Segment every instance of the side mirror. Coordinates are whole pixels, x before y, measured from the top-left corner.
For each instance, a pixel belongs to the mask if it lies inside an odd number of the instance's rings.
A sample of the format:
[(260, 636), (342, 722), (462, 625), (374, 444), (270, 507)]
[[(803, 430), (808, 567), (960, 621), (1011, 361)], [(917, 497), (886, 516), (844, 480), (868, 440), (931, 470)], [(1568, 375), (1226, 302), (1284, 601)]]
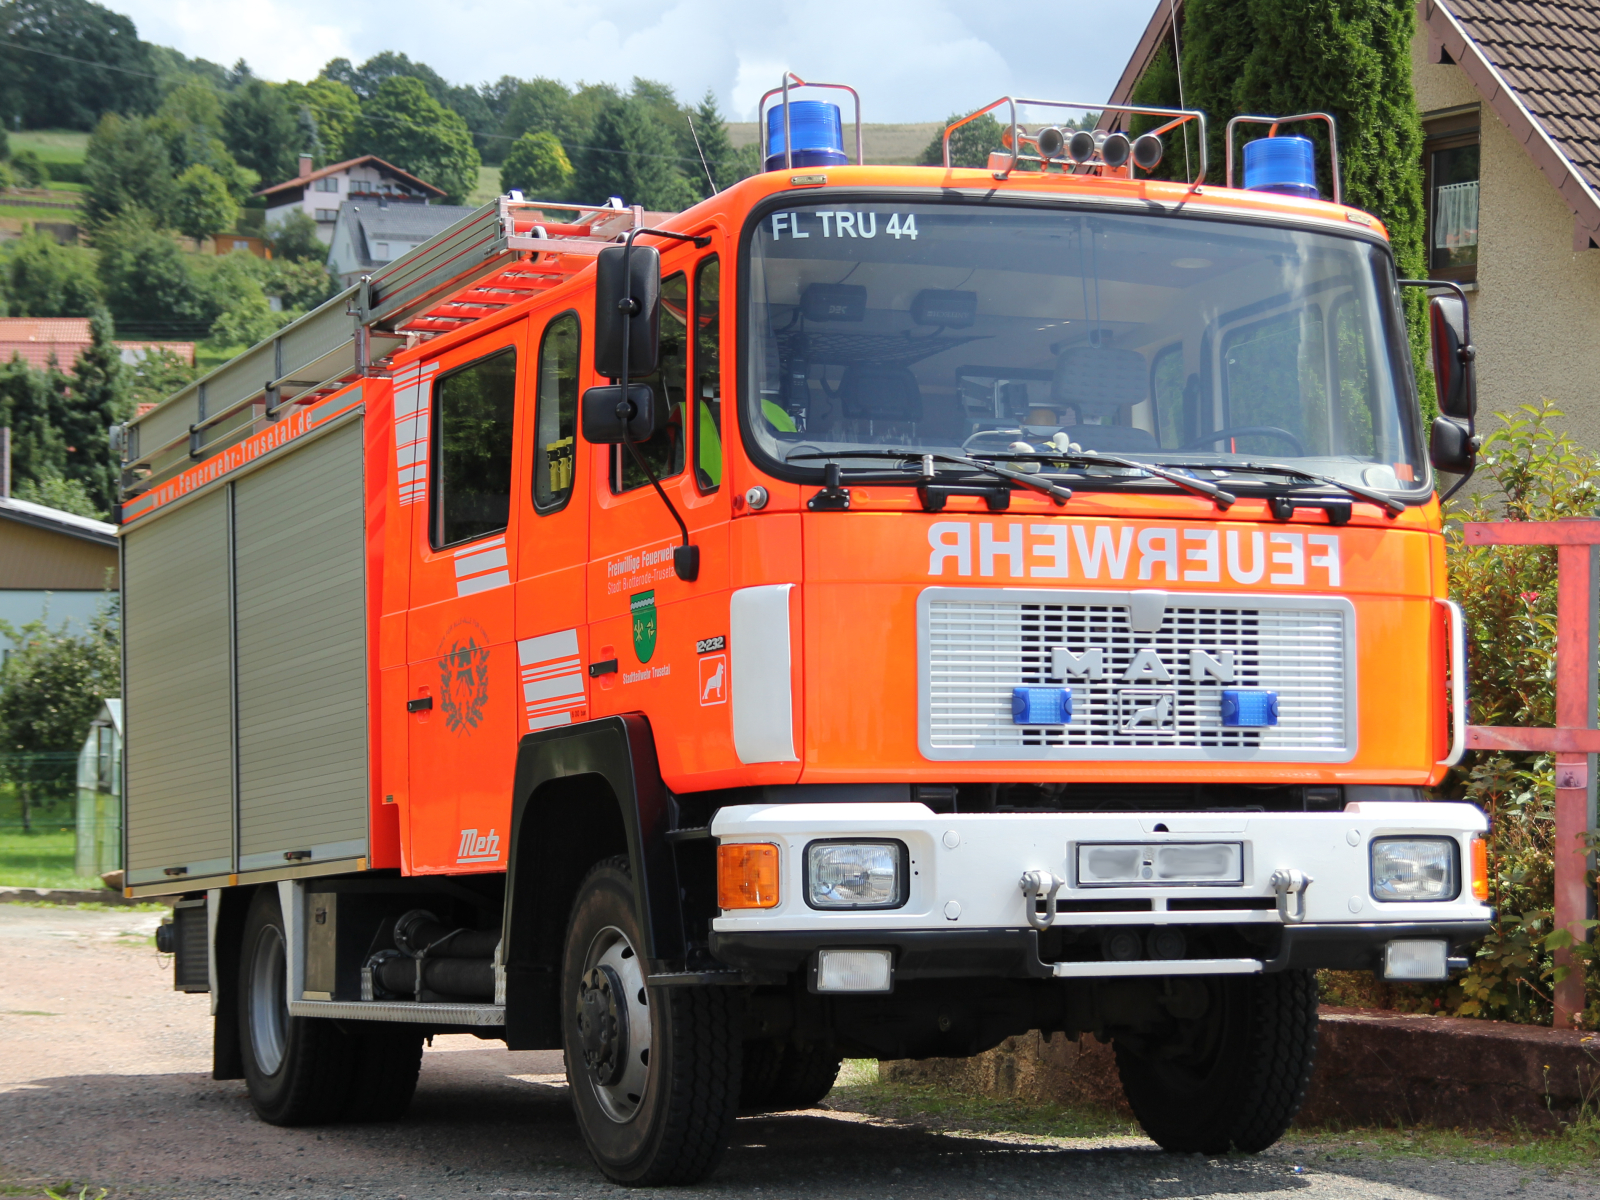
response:
[(641, 443), (649, 440), (656, 432), (657, 415), (652, 388), (646, 384), (629, 384), (627, 401), (623, 401), (620, 385), (587, 388), (581, 399), (581, 420), (584, 439), (593, 444), (621, 444), (625, 442)]
[[(597, 257), (596, 302), (594, 342), (595, 373), (615, 380), (622, 376), (623, 330), (628, 330), (628, 373), (632, 378), (647, 375), (656, 370), (659, 354), (659, 312), (660, 254), (654, 246), (634, 245), (629, 257), (627, 247), (619, 245), (603, 248)], [(624, 276), (625, 258), (628, 278)]]
[(1471, 473), (1475, 463), (1475, 450), (1469, 425), (1449, 416), (1441, 415), (1434, 421), (1430, 439), (1430, 461), (1436, 470), (1463, 476)]
[(1435, 296), (1430, 303), (1430, 323), (1433, 363), (1439, 409), (1444, 415), (1471, 421), (1476, 412), (1475, 351), (1468, 338), (1465, 302), (1456, 296)]

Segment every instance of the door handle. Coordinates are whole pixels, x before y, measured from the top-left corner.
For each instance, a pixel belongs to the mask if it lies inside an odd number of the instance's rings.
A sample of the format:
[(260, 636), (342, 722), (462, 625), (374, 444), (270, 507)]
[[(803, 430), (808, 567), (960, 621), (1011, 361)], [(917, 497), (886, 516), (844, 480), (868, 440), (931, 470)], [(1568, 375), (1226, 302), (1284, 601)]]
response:
[(408, 713), (413, 713), (432, 710), (433, 706), (433, 699), (430, 695), (420, 698), (409, 700), (406, 705)]

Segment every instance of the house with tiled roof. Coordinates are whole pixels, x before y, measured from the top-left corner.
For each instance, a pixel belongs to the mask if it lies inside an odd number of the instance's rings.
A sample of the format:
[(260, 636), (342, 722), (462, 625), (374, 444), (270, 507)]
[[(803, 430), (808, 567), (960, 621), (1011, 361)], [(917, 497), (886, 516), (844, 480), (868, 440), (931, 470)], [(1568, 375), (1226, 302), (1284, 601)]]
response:
[(475, 211), (467, 206), (392, 204), (380, 196), (376, 201), (346, 202), (338, 212), (327, 260), (328, 269), (347, 287), (386, 263), (398, 258)]
[[(1478, 359), (1480, 409), (1505, 412), (1547, 396), (1566, 411), (1569, 431), (1589, 449), (1600, 451), (1600, 77), (1600, 0), (1418, 0), (1418, 29), (1412, 45), (1412, 78), (1423, 121), (1429, 277), (1458, 282), (1467, 290)], [(1160, 1), (1110, 100), (1125, 104), (1138, 80), (1172, 37), (1171, 12), (1183, 13), (1182, 0)], [(1216, 121), (1234, 114), (1207, 114)]]
[(301, 211), (317, 222), (319, 238), (330, 244), (340, 208), (346, 202), (365, 204), (430, 205), (443, 199), (447, 192), (371, 154), (313, 169), (310, 155), (301, 155), (297, 177), (263, 188), (255, 194), (266, 200), (265, 222), (269, 229), (285, 221), (292, 212)]
[[(92, 344), (89, 318), (54, 318), (0, 317), (0, 363), (7, 363), (18, 357), (33, 369), (43, 369), (53, 360), (62, 372), (70, 373), (77, 360)], [(196, 349), (195, 342), (151, 342), (118, 340), (117, 344), (123, 363), (133, 364), (147, 353), (163, 350), (176, 354), (190, 365), (194, 364)]]

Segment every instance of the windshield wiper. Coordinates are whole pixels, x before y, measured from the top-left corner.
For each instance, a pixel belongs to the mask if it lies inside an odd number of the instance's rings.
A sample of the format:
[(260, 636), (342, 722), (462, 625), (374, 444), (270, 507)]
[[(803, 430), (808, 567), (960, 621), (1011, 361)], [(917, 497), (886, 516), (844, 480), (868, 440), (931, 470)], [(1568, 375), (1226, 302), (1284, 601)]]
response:
[(1080, 451), (1034, 452), (1005, 452), (993, 456), (1000, 459), (1045, 462), (1058, 462), (1088, 465), (1106, 465), (1135, 470), (1165, 480), (1186, 491), (1212, 500), (1219, 510), (1226, 510), (1236, 501), (1237, 497), (1209, 482), (1134, 460), (1085, 450)]
[[(873, 458), (907, 462), (920, 461), (923, 469), (920, 478), (925, 482), (933, 482), (936, 478), (932, 463), (943, 462), (958, 465), (1004, 479), (1050, 496), (1058, 505), (1063, 505), (1072, 498), (1072, 490), (1019, 472), (1007, 470), (992, 463), (966, 457), (941, 453), (903, 453), (866, 451), (790, 453), (784, 461), (822, 460), (848, 458), (853, 459)], [(884, 475), (880, 478), (873, 478), (870, 482), (899, 482), (905, 479), (904, 473)]]
[(1381, 506), (1393, 517), (1405, 511), (1407, 505), (1382, 492), (1332, 477), (1281, 464), (1244, 463), (1240, 464), (1183, 463), (1167, 465), (1193, 469), (1211, 470), (1226, 473), (1277, 474), (1336, 487), (1349, 494)]

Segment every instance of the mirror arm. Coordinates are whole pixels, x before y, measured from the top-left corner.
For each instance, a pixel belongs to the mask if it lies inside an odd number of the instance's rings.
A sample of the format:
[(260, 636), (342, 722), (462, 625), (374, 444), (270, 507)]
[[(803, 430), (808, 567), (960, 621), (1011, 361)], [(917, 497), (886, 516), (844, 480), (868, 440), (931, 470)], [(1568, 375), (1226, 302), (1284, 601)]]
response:
[[(674, 550), (673, 557), (675, 574), (684, 582), (694, 582), (698, 577), (699, 548), (690, 544), (687, 526), (653, 471), (629, 437), (629, 381), (631, 320), (623, 320), (622, 327), (620, 394), (619, 413), (622, 425), (623, 443), (639, 468), (643, 471), (678, 526), (682, 536), (682, 545)], [(694, 242), (699, 249), (709, 245), (711, 239), (663, 231), (636, 228), (628, 232), (625, 244), (622, 274), (624, 280), (631, 282), (631, 252), (635, 238), (642, 233)], [(638, 302), (630, 295), (622, 303), (630, 317), (638, 308)]]

